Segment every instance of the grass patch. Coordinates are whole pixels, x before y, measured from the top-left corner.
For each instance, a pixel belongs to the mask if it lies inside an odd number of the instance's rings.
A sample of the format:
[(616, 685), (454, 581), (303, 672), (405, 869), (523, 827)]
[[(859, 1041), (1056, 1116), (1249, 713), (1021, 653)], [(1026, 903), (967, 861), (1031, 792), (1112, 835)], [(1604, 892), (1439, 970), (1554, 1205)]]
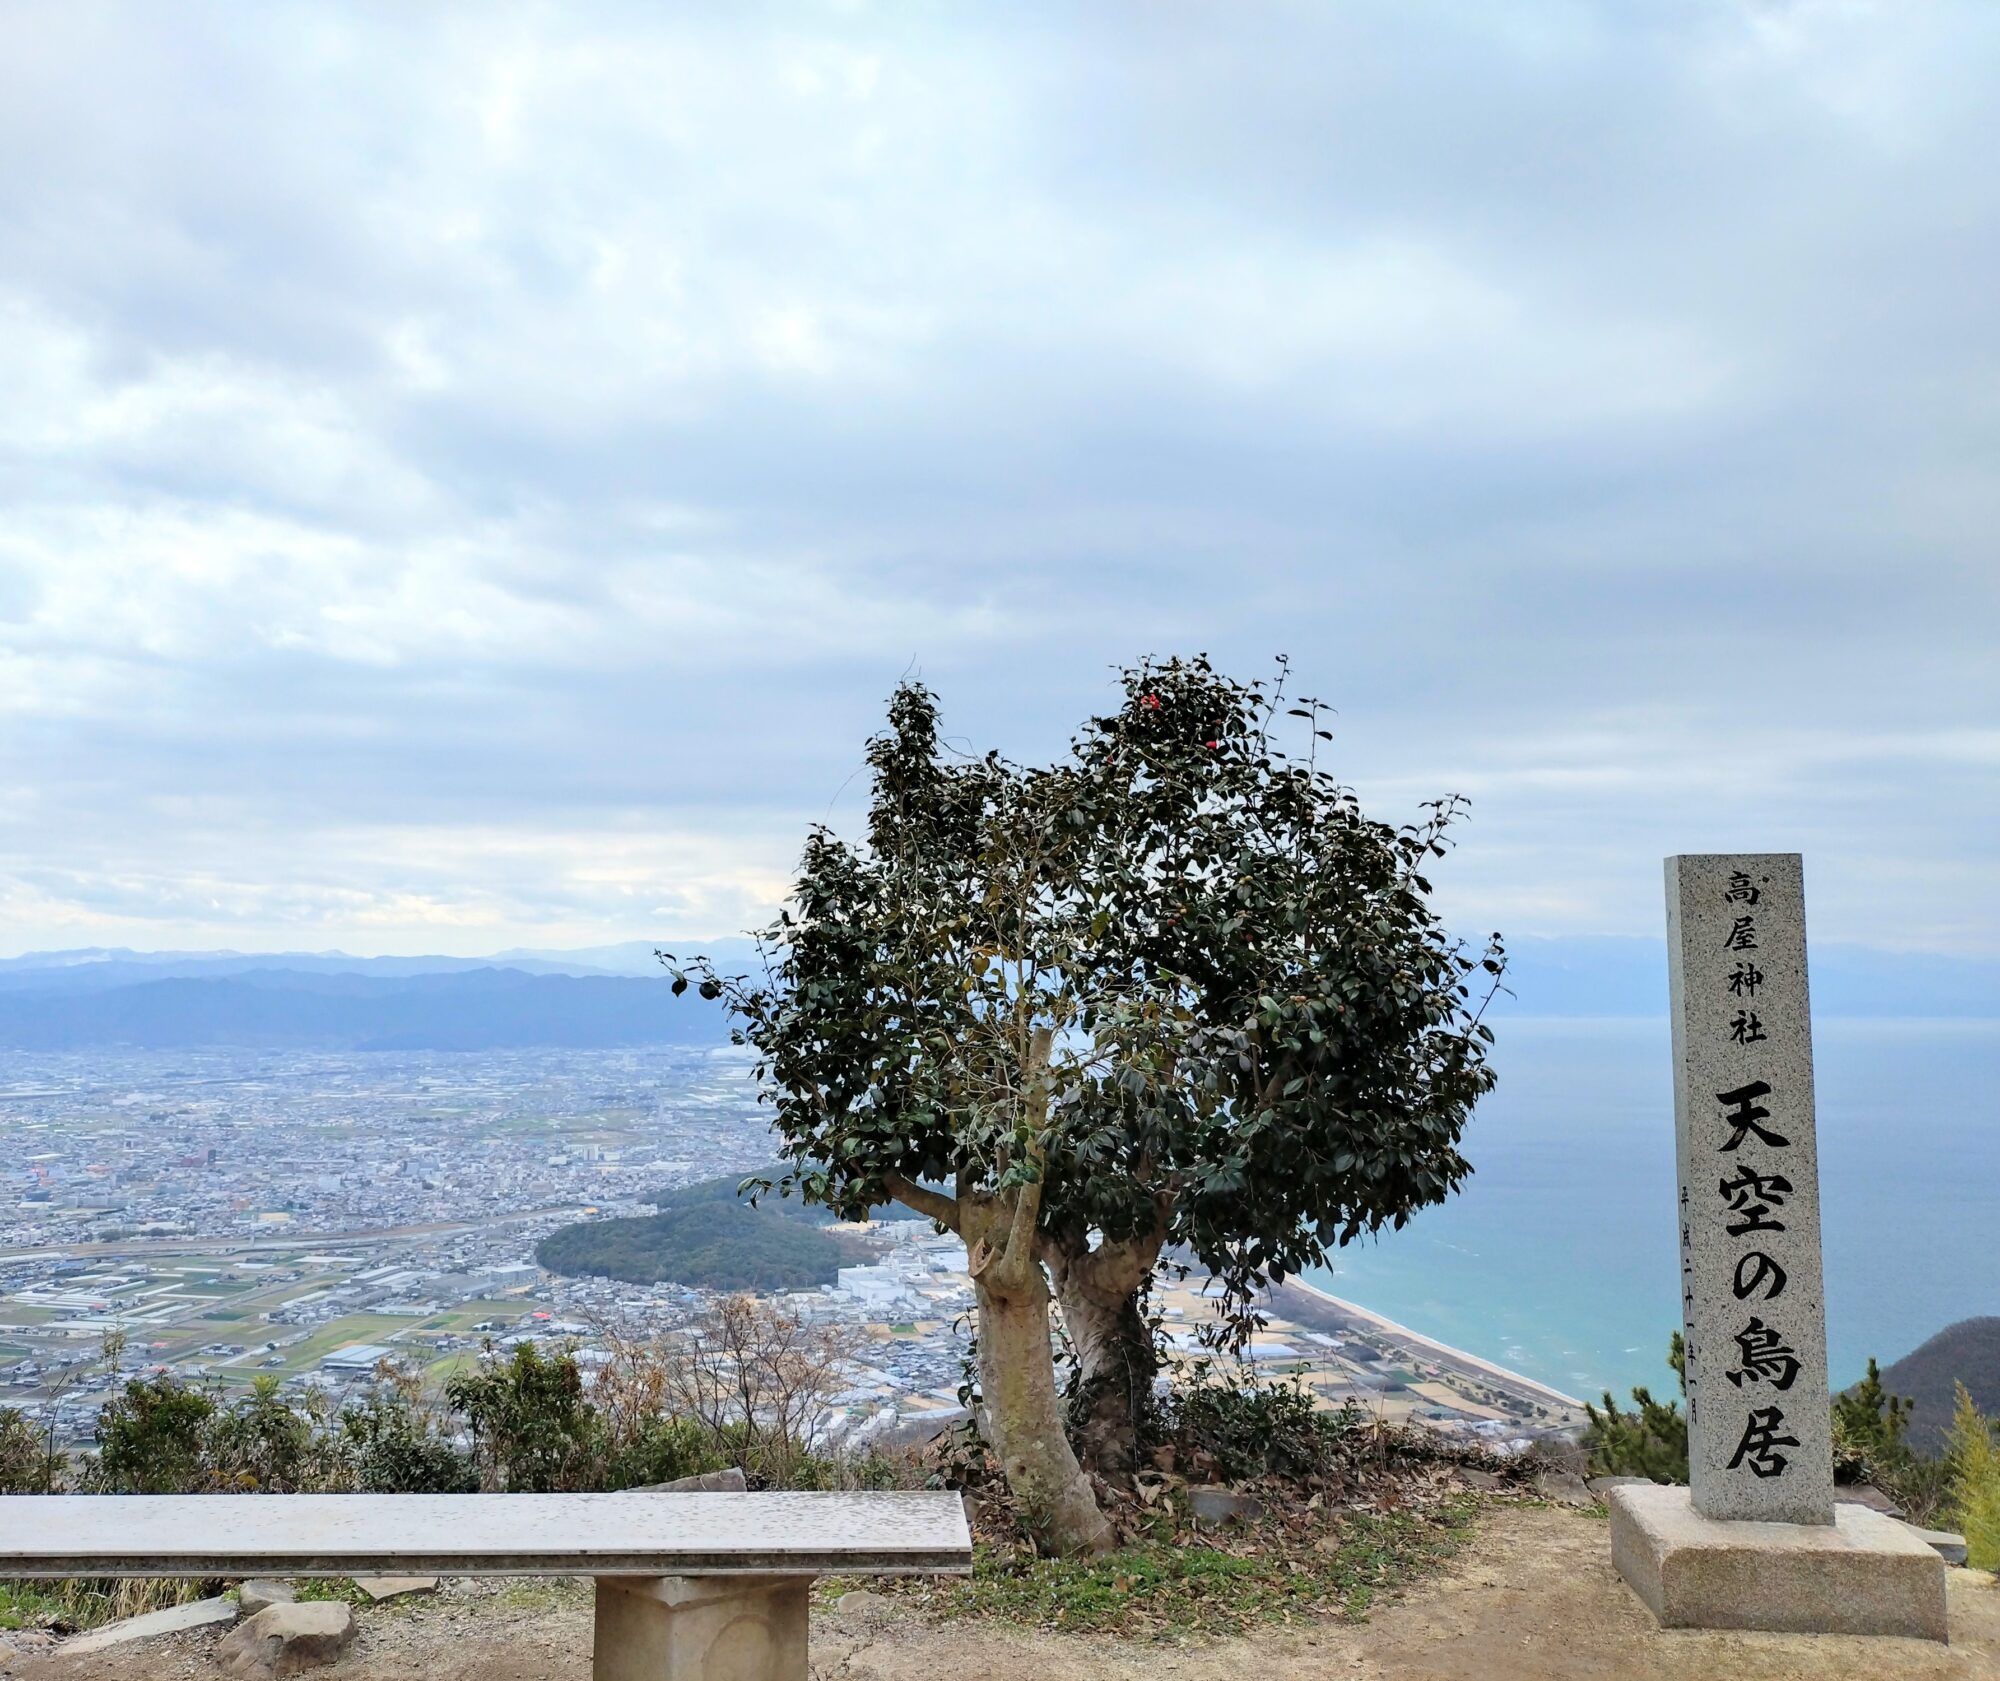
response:
[(85, 1629), (209, 1596), (220, 1587), (217, 1582), (188, 1579), (119, 1578), (82, 1580), (20, 1580), (0, 1583), (0, 1628), (45, 1628), (65, 1632)]
[(1337, 1513), (1310, 1539), (1286, 1532), (1252, 1532), (1211, 1545), (1177, 1545), (1167, 1530), (1094, 1560), (1037, 1559), (1021, 1551), (978, 1548), (972, 1578), (929, 1582), (911, 1591), (942, 1615), (998, 1618), (1036, 1628), (1171, 1640), (1193, 1635), (1235, 1635), (1256, 1626), (1319, 1617), (1361, 1620), (1378, 1595), (1421, 1577), (1453, 1555), (1469, 1534), (1477, 1503), (1468, 1498), (1414, 1514)]
[(594, 1593), (594, 1583), (588, 1578), (519, 1578), (508, 1580), (493, 1596), (495, 1604), (506, 1609), (530, 1611), (546, 1611), (583, 1602), (588, 1594)]
[(35, 1582), (0, 1583), (0, 1629), (38, 1628), (68, 1622), (72, 1616), (71, 1608), (59, 1594), (50, 1592), (48, 1586)]
[(357, 1608), (371, 1606), (375, 1603), (352, 1579), (343, 1577), (293, 1579), (294, 1599), (298, 1602), (341, 1602)]

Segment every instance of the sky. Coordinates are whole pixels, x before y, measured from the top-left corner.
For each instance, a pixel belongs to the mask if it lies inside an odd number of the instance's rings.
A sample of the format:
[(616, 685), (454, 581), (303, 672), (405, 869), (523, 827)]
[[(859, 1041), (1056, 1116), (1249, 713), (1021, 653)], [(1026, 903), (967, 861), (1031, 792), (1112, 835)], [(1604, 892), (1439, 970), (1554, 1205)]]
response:
[(1519, 0), (1119, 5), (91, 4), (0, 6), (0, 952), (82, 946), (459, 952), (729, 933), (771, 913), (809, 823), (859, 828), (864, 744), (900, 678), (922, 677), (964, 745), (1045, 760), (1112, 697), (1116, 666), (1197, 649), (1246, 677), (1288, 654), (1301, 688), (1336, 707), (1334, 765), (1380, 817), (1459, 791), (1473, 810), (1437, 886), (1467, 934), (1658, 934), (1668, 852), (1801, 850), (1814, 935), (1905, 951), (1981, 954), (2000, 931), (2000, 10), (1985, 0)]

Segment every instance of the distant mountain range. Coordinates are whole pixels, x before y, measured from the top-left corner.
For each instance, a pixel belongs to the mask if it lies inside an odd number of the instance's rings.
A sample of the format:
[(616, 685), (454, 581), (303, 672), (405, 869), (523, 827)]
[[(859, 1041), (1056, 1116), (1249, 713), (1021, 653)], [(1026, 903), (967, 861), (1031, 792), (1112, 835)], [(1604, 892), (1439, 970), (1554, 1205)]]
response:
[[(487, 958), (429, 956), (360, 958), (340, 953), (145, 952), (98, 947), (0, 959), (0, 1048), (52, 1050), (118, 1045), (165, 1049), (208, 1046), (320, 1049), (474, 1049), (724, 1042), (727, 1029), (721, 1010), (692, 994), (671, 998), (652, 940), (574, 950), (506, 951)], [(1496, 1000), (1491, 1018), (1660, 1016), (1667, 1006), (1663, 942), (1644, 939), (1520, 939), (1511, 944), (1507, 994)], [(2000, 963), (1827, 944), (1811, 950), (1813, 1002), (1819, 1016), (2000, 1018)], [(753, 969), (756, 955), (747, 940), (674, 942), (682, 956), (705, 950), (727, 969)]]
[(666, 979), (540, 974), (488, 966), (415, 975), (272, 969), (115, 982), (101, 987), (64, 983), (40, 989), (12, 984), (0, 991), (0, 1047), (24, 1050), (64, 1050), (106, 1046), (157, 1049), (221, 1047), (345, 1050), (477, 1050), (532, 1047), (606, 1048), (661, 1043), (720, 1044), (727, 1038), (721, 1007), (689, 993), (676, 1000)]

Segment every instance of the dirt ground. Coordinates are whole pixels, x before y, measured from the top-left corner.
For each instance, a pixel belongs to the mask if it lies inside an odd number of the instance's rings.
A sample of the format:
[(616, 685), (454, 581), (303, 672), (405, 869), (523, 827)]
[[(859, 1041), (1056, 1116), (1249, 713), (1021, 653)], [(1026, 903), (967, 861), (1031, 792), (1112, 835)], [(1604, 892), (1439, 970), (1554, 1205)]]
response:
[[(1767, 1681), (1953, 1681), (2000, 1677), (2000, 1589), (1958, 1572), (1951, 1591), (1951, 1647), (1897, 1640), (1660, 1631), (1610, 1569), (1605, 1522), (1563, 1510), (1508, 1507), (1493, 1510), (1448, 1572), (1379, 1605), (1364, 1625), (1315, 1622), (1192, 1647), (1085, 1639), (973, 1622), (930, 1623), (890, 1598), (861, 1611), (816, 1612), (813, 1640), (814, 1681), (1194, 1681), (1378, 1681)], [(588, 1584), (462, 1583), (430, 1599), (363, 1610), (359, 1639), (337, 1664), (313, 1673), (337, 1681), (581, 1681), (589, 1676), (590, 1606)], [(53, 1653), (9, 1653), (0, 1635), (0, 1676), (9, 1681), (155, 1681), (215, 1675), (213, 1630), (72, 1659)]]

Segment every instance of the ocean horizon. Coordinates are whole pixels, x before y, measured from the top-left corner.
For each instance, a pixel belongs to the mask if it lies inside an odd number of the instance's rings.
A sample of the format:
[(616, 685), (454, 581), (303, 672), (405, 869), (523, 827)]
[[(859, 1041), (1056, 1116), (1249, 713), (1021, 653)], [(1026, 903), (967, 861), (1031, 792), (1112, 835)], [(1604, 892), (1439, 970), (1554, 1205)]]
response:
[[(1404, 1229), (1350, 1245), (1305, 1280), (1436, 1339), (1586, 1399), (1646, 1385), (1660, 1398), (1678, 1394), (1665, 1352), (1678, 1325), (1672, 1094), (1668, 1020), (1660, 1018), (1522, 1018), (1495, 1023), (1497, 1086), (1473, 1116), (1462, 1147), (1474, 1170), (1457, 1197), (1415, 1216)], [(1837, 1389), (1861, 1378), (1870, 1355), (1886, 1365), (1958, 1318), (2000, 1312), (2000, 1270), (1994, 1267), (1994, 1235), (2000, 1232), (2000, 1135), (1993, 1092), (2000, 1087), (2000, 1023), (1989, 1019), (1831, 1019), (1814, 1024), (1830, 1376)]]

